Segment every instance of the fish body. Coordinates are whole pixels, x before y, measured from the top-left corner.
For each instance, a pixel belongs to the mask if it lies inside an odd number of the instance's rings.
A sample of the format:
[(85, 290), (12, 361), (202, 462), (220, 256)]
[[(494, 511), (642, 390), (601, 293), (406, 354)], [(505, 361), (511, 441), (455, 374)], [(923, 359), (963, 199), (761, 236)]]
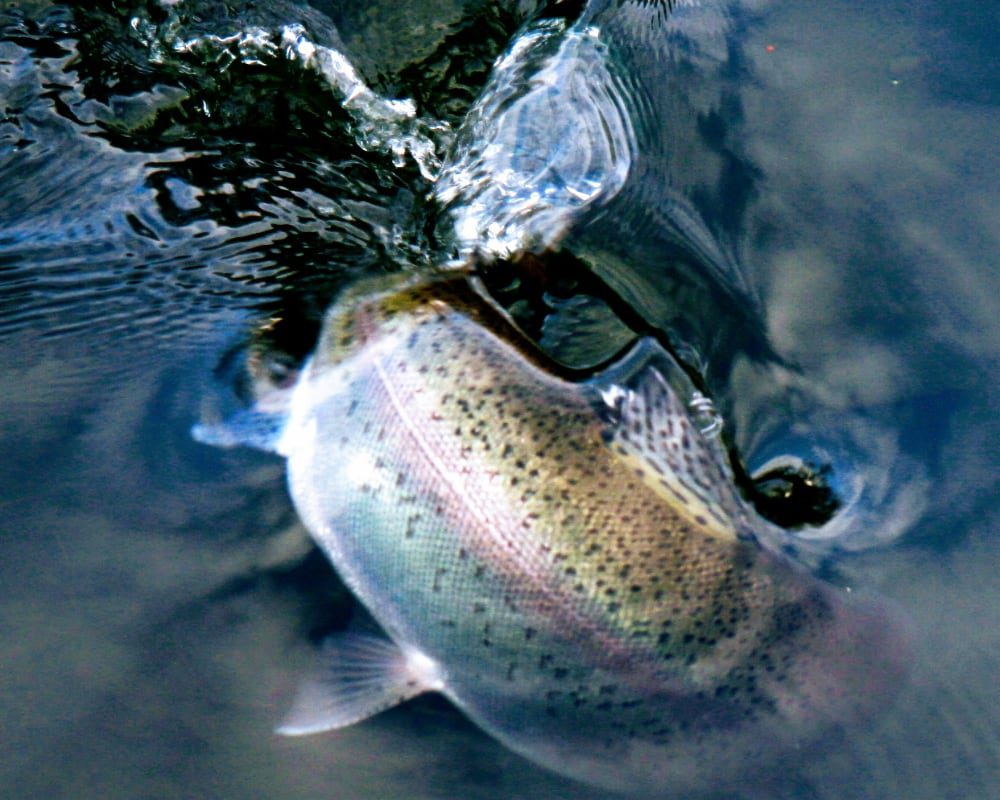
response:
[(305, 524), (346, 582), (388, 635), (389, 641), (352, 634), (331, 646), (329, 675), (305, 691), (284, 731), (297, 734), (345, 725), (425, 690), (441, 691), (482, 728), (516, 751), (558, 772), (608, 789), (645, 793), (710, 785), (741, 775), (836, 726), (856, 719), (888, 692), (902, 668), (887, 618), (874, 606), (857, 605), (761, 544), (760, 521), (737, 494), (720, 447), (700, 432), (679, 393), (666, 354), (647, 342), (605, 373), (581, 382), (557, 375), (497, 309), (484, 302), (462, 278), (416, 285), (399, 280), (349, 293), (330, 310), (317, 348), (296, 384), (276, 447), (287, 457), (290, 492)]

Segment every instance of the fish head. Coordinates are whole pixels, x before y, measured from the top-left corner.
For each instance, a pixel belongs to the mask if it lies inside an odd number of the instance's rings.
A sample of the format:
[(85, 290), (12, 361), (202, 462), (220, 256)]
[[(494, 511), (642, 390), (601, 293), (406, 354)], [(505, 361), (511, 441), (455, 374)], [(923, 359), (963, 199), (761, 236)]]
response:
[[(913, 651), (913, 632), (910, 622), (903, 612), (886, 599), (869, 594), (858, 595), (806, 575), (797, 579), (810, 583), (803, 602), (825, 609), (814, 625), (796, 636), (797, 644), (784, 680), (786, 688), (774, 687), (773, 693), (781, 718), (807, 732), (871, 722), (890, 707), (907, 678)], [(794, 612), (789, 611), (787, 625), (795, 626)]]

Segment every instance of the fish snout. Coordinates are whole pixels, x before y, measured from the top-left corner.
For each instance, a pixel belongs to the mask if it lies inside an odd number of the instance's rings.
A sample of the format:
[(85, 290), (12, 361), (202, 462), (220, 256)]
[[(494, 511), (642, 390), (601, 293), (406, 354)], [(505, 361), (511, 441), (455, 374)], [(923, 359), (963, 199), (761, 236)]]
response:
[(847, 726), (872, 720), (888, 709), (907, 680), (914, 650), (912, 625), (903, 611), (884, 599), (871, 596), (861, 596), (824, 585), (825, 602), (829, 611), (828, 621), (812, 634), (813, 640), (805, 649), (794, 672), (794, 690), (786, 694), (777, 688), (775, 694), (784, 716), (814, 730), (827, 724)]

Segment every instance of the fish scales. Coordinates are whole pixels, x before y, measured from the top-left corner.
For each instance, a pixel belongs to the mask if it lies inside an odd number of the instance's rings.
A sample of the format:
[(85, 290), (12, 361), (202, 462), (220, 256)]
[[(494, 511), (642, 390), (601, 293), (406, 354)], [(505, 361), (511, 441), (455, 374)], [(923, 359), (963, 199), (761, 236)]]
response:
[[(849, 606), (838, 593), (742, 535), (735, 500), (699, 506), (658, 476), (673, 463), (650, 464), (628, 449), (628, 441), (651, 437), (655, 416), (613, 421), (600, 377), (579, 383), (561, 378), (509, 321), (460, 278), (421, 284), (395, 278), (346, 294), (329, 314), (317, 349), (295, 390), (281, 450), (288, 455), (291, 493), (304, 520), (348, 584), (394, 641), (440, 667), (440, 688), (478, 724), (516, 750), (560, 772), (614, 789), (699, 785), (708, 758), (722, 775), (728, 762), (745, 766), (814, 735), (818, 728), (853, 718), (896, 665), (873, 660), (867, 678), (842, 653), (870, 653), (879, 641), (883, 616)], [(678, 453), (692, 448), (698, 433), (689, 420), (669, 420), (685, 430)]]

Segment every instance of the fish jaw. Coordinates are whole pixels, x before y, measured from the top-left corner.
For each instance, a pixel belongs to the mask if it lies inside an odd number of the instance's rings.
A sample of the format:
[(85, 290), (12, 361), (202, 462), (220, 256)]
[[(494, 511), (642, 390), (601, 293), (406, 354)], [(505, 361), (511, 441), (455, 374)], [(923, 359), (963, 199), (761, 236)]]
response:
[(824, 594), (832, 615), (831, 622), (816, 631), (798, 659), (795, 684), (787, 693), (777, 693), (781, 715), (793, 724), (813, 730), (821, 725), (845, 727), (872, 721), (889, 708), (908, 679), (914, 641), (912, 625), (904, 613), (886, 600), (872, 596), (856, 596), (848, 591), (817, 582), (813, 590)]

